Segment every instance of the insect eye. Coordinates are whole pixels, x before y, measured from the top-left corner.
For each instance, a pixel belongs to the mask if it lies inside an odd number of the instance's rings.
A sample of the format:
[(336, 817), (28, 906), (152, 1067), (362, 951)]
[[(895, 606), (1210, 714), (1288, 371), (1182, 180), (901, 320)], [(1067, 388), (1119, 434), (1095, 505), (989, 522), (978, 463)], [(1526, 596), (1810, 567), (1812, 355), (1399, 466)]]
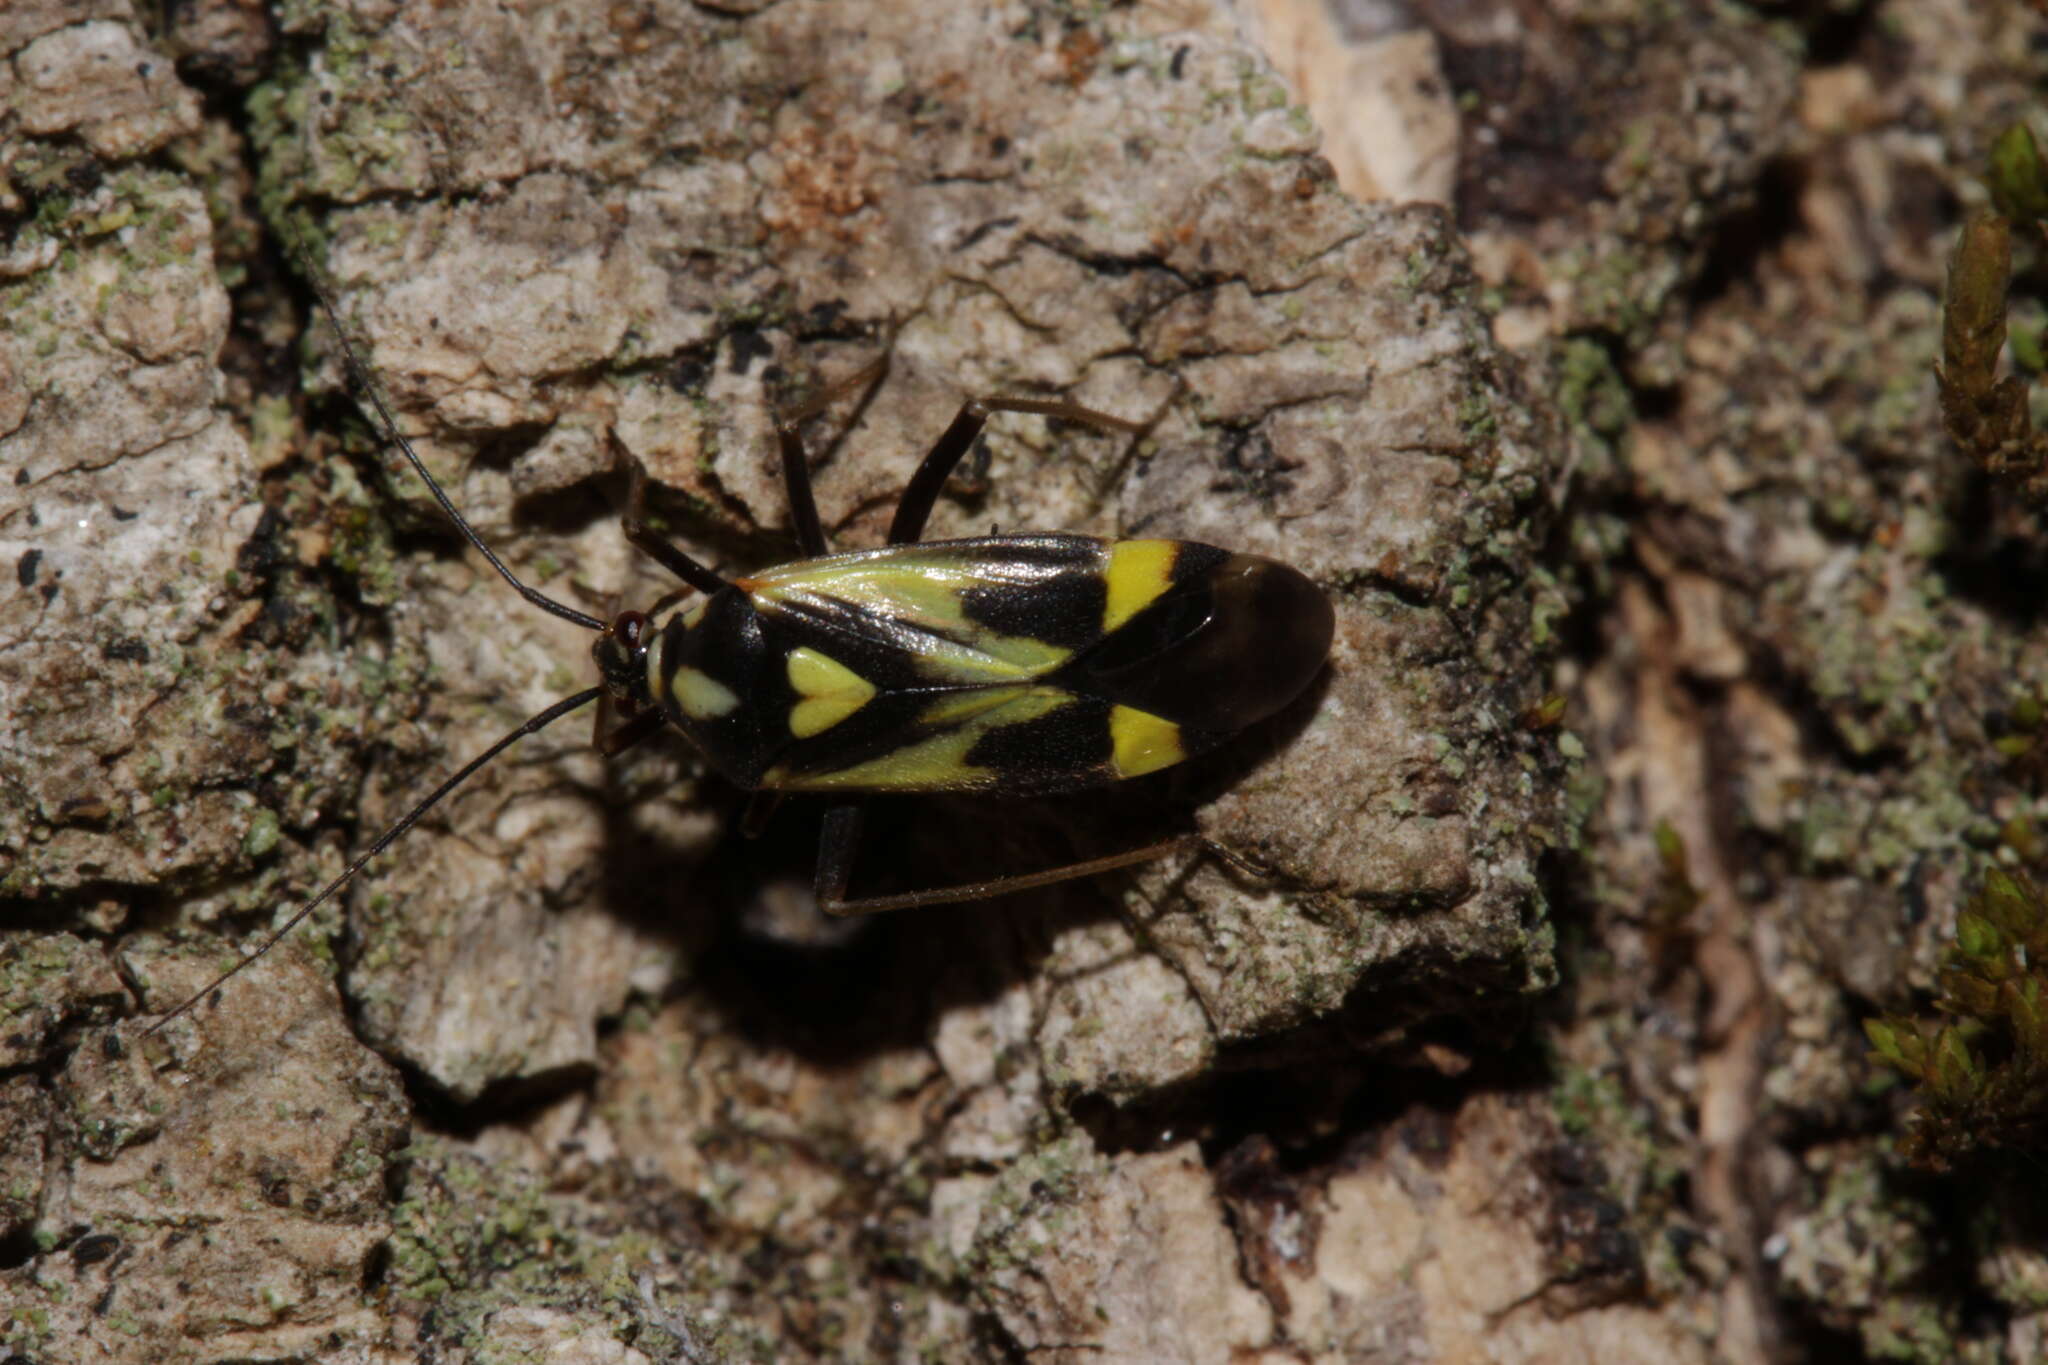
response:
[(639, 673), (643, 669), (651, 623), (646, 614), (627, 610), (616, 617), (592, 645), (592, 653), (601, 675), (616, 696), (630, 692)]

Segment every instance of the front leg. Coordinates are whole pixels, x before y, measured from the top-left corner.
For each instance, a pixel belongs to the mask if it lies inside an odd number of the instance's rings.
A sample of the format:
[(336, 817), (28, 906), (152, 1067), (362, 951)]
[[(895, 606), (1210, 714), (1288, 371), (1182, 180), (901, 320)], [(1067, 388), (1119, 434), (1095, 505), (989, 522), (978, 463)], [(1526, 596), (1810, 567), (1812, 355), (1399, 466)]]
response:
[(655, 532), (646, 519), (647, 478), (644, 466), (613, 436), (615, 458), (625, 464), (628, 477), (628, 502), (622, 521), (622, 530), (628, 542), (706, 595), (713, 595), (729, 586), (716, 572), (703, 565)]

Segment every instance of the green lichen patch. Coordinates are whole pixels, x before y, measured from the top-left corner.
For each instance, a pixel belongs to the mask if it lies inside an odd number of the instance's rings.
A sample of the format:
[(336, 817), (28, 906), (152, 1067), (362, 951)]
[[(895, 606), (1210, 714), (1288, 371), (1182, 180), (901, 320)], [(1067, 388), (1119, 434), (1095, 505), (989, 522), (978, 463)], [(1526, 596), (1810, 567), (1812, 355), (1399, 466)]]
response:
[(1078, 1197), (1106, 1174), (1107, 1165), (1084, 1138), (1071, 1136), (1047, 1145), (1003, 1170), (991, 1192), (966, 1263), (975, 1283), (1032, 1266), (1042, 1259), (1068, 1229)]
[(88, 940), (68, 933), (49, 934), (30, 931), (11, 931), (0, 935), (0, 1065), (17, 1066), (37, 1059), (59, 1030), (80, 1024), (105, 1021), (128, 1004), (127, 992), (108, 968), (98, 947)]
[(673, 1283), (676, 1248), (633, 1229), (592, 1228), (577, 1201), (551, 1193), (543, 1180), (440, 1140), (426, 1137), (408, 1148), (402, 1195), (392, 1212), (385, 1283), (390, 1294), (423, 1310), (438, 1343), (481, 1359), (503, 1358), (514, 1335), (506, 1325), (520, 1314), (540, 1314), (548, 1325), (545, 1342), (609, 1340), (662, 1360), (687, 1352), (706, 1359), (744, 1358), (743, 1345), (729, 1330), (688, 1322), (654, 1287), (657, 1281)]

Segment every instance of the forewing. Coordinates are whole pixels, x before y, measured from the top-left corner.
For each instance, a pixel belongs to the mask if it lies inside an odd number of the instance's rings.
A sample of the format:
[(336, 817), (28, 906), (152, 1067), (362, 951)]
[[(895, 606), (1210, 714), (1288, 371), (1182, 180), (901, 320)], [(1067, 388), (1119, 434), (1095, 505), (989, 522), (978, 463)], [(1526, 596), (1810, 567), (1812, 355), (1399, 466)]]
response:
[(1183, 541), (1102, 541), (1073, 536), (1027, 536), (901, 546), (796, 563), (741, 581), (789, 665), (791, 738), (761, 782), (778, 789), (861, 792), (980, 791), (1039, 795), (1097, 786), (1171, 765), (1220, 738), (1205, 727), (1186, 728), (1160, 701), (1187, 704), (1187, 695), (1158, 681), (1171, 671), (1176, 650), (1201, 631), (1211, 611), (1207, 580), (1225, 553)]
[(1081, 789), (1111, 780), (1112, 751), (1106, 703), (1042, 684), (1017, 684), (932, 693), (881, 695), (836, 727), (793, 746), (763, 784), (787, 790), (866, 792), (990, 791), (1022, 795)]
[(1101, 637), (1106, 589), (1103, 570), (1110, 549), (1103, 541), (1075, 536), (1019, 536), (901, 546), (792, 563), (741, 582), (765, 615), (782, 617), (798, 634), (819, 636), (821, 645), (884, 691), (941, 687), (1007, 686), (1045, 677)]

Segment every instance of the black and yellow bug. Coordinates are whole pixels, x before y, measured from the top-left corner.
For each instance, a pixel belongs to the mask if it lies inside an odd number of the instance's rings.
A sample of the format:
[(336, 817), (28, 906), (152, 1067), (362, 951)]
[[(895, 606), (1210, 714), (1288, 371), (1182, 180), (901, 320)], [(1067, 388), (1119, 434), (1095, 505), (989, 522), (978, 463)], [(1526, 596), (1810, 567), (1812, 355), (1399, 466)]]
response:
[[(815, 880), (819, 906), (830, 914), (852, 914), (988, 897), (1131, 865), (1188, 844), (1184, 838), (1021, 876), (897, 895), (848, 898), (863, 795), (961, 792), (1037, 797), (1094, 788), (1160, 770), (1213, 747), (1297, 698), (1324, 666), (1335, 624), (1329, 601), (1307, 576), (1269, 559), (1185, 541), (1030, 534), (923, 543), (918, 540), (942, 488), (994, 412), (1031, 413), (1135, 433), (1140, 425), (1060, 400), (996, 396), (967, 402), (906, 484), (883, 548), (831, 554), (814, 501), (799, 426), (825, 399), (779, 422), (781, 468), (802, 559), (729, 581), (659, 536), (645, 520), (645, 477), (634, 462), (625, 536), (703, 596), (660, 620), (630, 609), (605, 622), (552, 599), (519, 580), (464, 519), (403, 436), (322, 294), (350, 372), (396, 444), (463, 535), (528, 602), (598, 633), (592, 650), (602, 683), (550, 706), (479, 754), (400, 819), (258, 949), (259, 957), (457, 786), (514, 742), (593, 700), (601, 701), (595, 742), (612, 755), (668, 725), (681, 733), (714, 769), (757, 797), (745, 820), (751, 832), (786, 792), (840, 795), (825, 819)], [(165, 1017), (160, 1028), (254, 959), (252, 955)]]

